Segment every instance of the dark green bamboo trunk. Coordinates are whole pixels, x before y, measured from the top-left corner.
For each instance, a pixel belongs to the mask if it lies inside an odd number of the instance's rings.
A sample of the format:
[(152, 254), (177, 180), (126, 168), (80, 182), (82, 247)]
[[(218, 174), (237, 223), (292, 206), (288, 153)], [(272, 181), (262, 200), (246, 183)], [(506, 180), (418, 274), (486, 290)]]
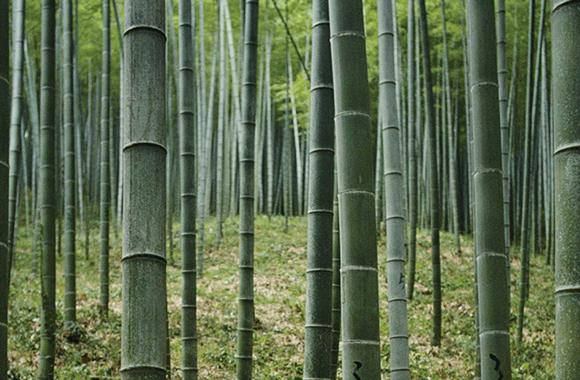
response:
[(336, 145), (341, 242), (342, 337), (343, 347), (343, 379), (348, 380), (362, 379), (375, 380), (380, 379), (380, 355), (379, 332), (377, 257), (374, 199), (373, 145), (371, 135), (370, 105), (362, 2), (358, 0), (329, 2), (332, 56), (335, 96)]
[(239, 266), (240, 284), (238, 302), (238, 344), (236, 357), (237, 361), (237, 380), (247, 380), (252, 379), (254, 307), (254, 167), (254, 142), (256, 119), (256, 92), (258, 29), (258, 20), (259, 4), (258, 0), (245, 0), (245, 15), (243, 33), (244, 47), (242, 85), (242, 113), (239, 128), (240, 145), (239, 149), (240, 175), (240, 230), (240, 249)]
[(331, 379), (332, 325), (332, 296), (333, 208), (334, 194), (333, 190), (334, 176), (334, 108), (332, 66), (330, 48), (330, 29), (328, 19), (328, 0), (314, 0), (312, 4), (312, 60), (310, 124), (310, 141), (309, 162), (312, 179), (309, 183), (308, 224), (308, 239), (307, 254), (308, 258), (304, 366), (304, 379)]
[(75, 267), (76, 245), (76, 199), (75, 158), (75, 130), (73, 84), (74, 84), (73, 73), (73, 10), (71, 0), (64, 0), (62, 9), (63, 15), (63, 90), (64, 97), (63, 102), (64, 143), (65, 154), (64, 159), (64, 175), (65, 179), (64, 194), (64, 219), (65, 224), (64, 231), (64, 253), (65, 257), (64, 274), (65, 286), (64, 311), (65, 327), (69, 333), (73, 333), (76, 322), (76, 271)]
[(395, 32), (393, 0), (378, 0), (377, 6), (379, 29), (379, 87), (380, 99), (379, 108), (382, 134), (383, 148), (384, 173), (386, 213), (385, 217), (386, 235), (389, 324), (390, 356), (390, 374), (392, 380), (410, 380), (408, 330), (407, 301), (405, 275), (405, 216), (404, 181), (401, 151), (401, 136), (397, 107), (396, 90), (397, 82), (395, 74), (395, 45), (394, 36)]
[[(15, 233), (17, 222), (17, 216), (18, 200), (22, 195), (19, 194), (19, 181), (21, 157), (21, 148), (22, 144), (20, 136), (23, 127), (22, 123), (23, 107), (22, 76), (23, 70), (23, 54), (25, 14), (25, 4), (24, 0), (13, 1), (12, 10), (12, 82), (12, 97), (10, 117), (10, 154), (9, 161), (10, 165), (9, 176), (9, 202), (8, 217), (9, 229), (8, 233), (9, 255), (9, 279), (12, 268), (12, 264), (16, 245), (15, 237)], [(26, 191), (22, 196), (26, 197)]]
[(165, 220), (166, 216), (166, 169), (167, 151), (165, 143), (165, 67), (165, 4), (163, 0), (129, 0), (125, 2), (124, 63), (124, 98), (132, 100), (126, 102), (125, 109), (123, 141), (124, 178), (123, 225), (124, 237), (122, 267), (123, 314), (121, 336), (121, 378), (125, 380), (134, 379), (166, 379), (167, 349), (166, 254)]
[(441, 311), (441, 301), (442, 297), (441, 284), (440, 243), (439, 228), (440, 230), (440, 194), (438, 173), (437, 132), (435, 124), (435, 115), (430, 53), (431, 53), (427, 15), (425, 0), (419, 0), (420, 10), (420, 20), (423, 51), (423, 63), (425, 82), (425, 89), (427, 112), (427, 124), (429, 139), (430, 192), (431, 216), (432, 264), (433, 292), (433, 325), (432, 346), (439, 346), (441, 339), (441, 326), (442, 322)]
[(0, 294), (4, 295), (0, 299), (0, 378), (7, 378), (8, 366), (8, 297), (9, 283), (8, 276), (9, 260), (8, 237), (8, 190), (9, 168), (10, 102), (10, 87), (8, 78), (9, 72), (9, 0), (0, 0)]
[(554, 136), (555, 152), (554, 156), (555, 184), (555, 232), (556, 255), (555, 259), (556, 281), (556, 380), (575, 379), (580, 372), (580, 346), (577, 339), (580, 334), (580, 260), (578, 248), (580, 244), (580, 235), (577, 228), (580, 223), (580, 164), (580, 123), (578, 104), (580, 97), (580, 40), (574, 36), (580, 32), (580, 3), (571, 1), (554, 0), (552, 4), (552, 39), (554, 119)]
[(56, 313), (55, 304), (56, 282), (56, 267), (55, 263), (56, 241), (56, 194), (55, 179), (56, 175), (55, 160), (55, 29), (55, 5), (54, 0), (42, 0), (41, 59), (40, 146), (39, 198), (40, 224), (42, 240), (41, 281), (41, 296), (42, 302), (40, 344), (40, 355), (38, 379), (54, 379)]
[(475, 210), (475, 225), (476, 237), (479, 328), (481, 360), (481, 375), (483, 380), (500, 378), (507, 380), (511, 379), (509, 320), (510, 316), (509, 298), (507, 282), (508, 278), (504, 237), (502, 164), (497, 71), (494, 4), (492, 0), (483, 1), (468, 0), (468, 20), (469, 34), (470, 90), (472, 97), (472, 114), (474, 149), (473, 153)]
[(100, 247), (100, 310), (105, 316), (108, 312), (109, 302), (109, 222), (110, 200), (110, 164), (109, 160), (110, 152), (109, 146), (110, 142), (109, 114), (110, 110), (110, 64), (111, 60), (110, 55), (110, 0), (103, 0), (102, 4), (103, 26), (102, 71), (101, 88), (100, 141)]
[(195, 154), (195, 119), (194, 50), (192, 6), (191, 0), (180, 0), (179, 5), (179, 74), (179, 117), (180, 139), (181, 223), (182, 269), (182, 307), (181, 326), (182, 354), (181, 369), (183, 378), (187, 380), (196, 380), (198, 375), (197, 364), (197, 297), (195, 223), (196, 219)]

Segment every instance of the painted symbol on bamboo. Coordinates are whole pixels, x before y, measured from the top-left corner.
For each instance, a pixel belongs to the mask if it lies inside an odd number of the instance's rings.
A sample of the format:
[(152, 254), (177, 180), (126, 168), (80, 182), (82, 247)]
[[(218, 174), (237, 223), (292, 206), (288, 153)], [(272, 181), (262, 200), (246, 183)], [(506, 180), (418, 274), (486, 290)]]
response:
[(356, 361), (354, 361), (355, 368), (354, 369), (353, 374), (356, 380), (361, 380), (361, 378), (357, 372), (361, 369), (363, 365), (362, 362)]
[(498, 372), (499, 378), (498, 376), (497, 380), (501, 380), (504, 378), (503, 373), (500, 369), (501, 362), (500, 361), (494, 354), (490, 354), (489, 356), (492, 361), (494, 361), (495, 365), (495, 371)]

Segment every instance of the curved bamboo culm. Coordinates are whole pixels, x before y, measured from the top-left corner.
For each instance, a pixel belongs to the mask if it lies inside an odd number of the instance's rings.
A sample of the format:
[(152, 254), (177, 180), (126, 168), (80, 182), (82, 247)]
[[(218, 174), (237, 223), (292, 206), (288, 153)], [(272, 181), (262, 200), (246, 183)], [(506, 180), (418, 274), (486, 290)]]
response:
[(397, 110), (396, 92), (394, 30), (393, 0), (378, 0), (377, 7), (379, 31), (379, 105), (383, 145), (383, 150), (386, 215), (385, 219), (386, 233), (388, 300), (389, 316), (390, 364), (390, 374), (392, 380), (410, 380), (408, 330), (407, 299), (405, 276), (405, 219), (404, 180), (401, 159), (400, 127)]
[(469, 40), (468, 46), (470, 67), (470, 91), (472, 98), (472, 116), (474, 149), (473, 153), (475, 210), (476, 249), (480, 348), (481, 358), (481, 375), (483, 380), (500, 378), (506, 380), (511, 379), (511, 369), (509, 323), (510, 313), (507, 279), (508, 275), (504, 242), (503, 196), (501, 142), (499, 123), (499, 100), (498, 95), (495, 27), (489, 27), (495, 24), (494, 1), (467, 0)]
[(149, 89), (164, 89), (166, 84), (165, 75), (166, 66), (165, 59), (166, 38), (165, 33), (165, 2), (161, 0), (126, 0), (125, 6), (126, 27), (123, 38), (124, 46), (124, 99), (132, 99), (125, 103), (125, 113), (122, 139), (123, 143), (124, 177), (123, 224), (124, 238), (122, 264), (122, 290), (123, 298), (122, 327), (121, 376), (122, 380), (143, 379), (165, 379), (167, 358), (166, 245), (165, 223), (166, 213), (166, 162), (167, 158), (165, 120), (165, 91), (153, 91)]
[(440, 247), (440, 199), (437, 146), (437, 133), (435, 123), (435, 116), (433, 86), (430, 54), (431, 54), (426, 6), (425, 5), (425, 0), (419, 0), (420, 12), (420, 19), (423, 54), (423, 62), (425, 82), (425, 92), (426, 100), (427, 126), (429, 133), (430, 188), (431, 220), (432, 260), (433, 296), (433, 327), (432, 346), (440, 346), (441, 336), (442, 315), (441, 308), (441, 280)]
[(239, 129), (240, 146), (239, 151), (240, 179), (239, 191), (240, 207), (240, 246), (239, 268), (240, 282), (238, 312), (237, 373), (237, 380), (248, 380), (252, 378), (254, 306), (254, 171), (254, 141), (256, 120), (256, 90), (259, 5), (258, 0), (245, 0), (244, 43), (242, 87), (241, 95), (242, 99), (241, 122)]
[(380, 359), (377, 256), (375, 227), (374, 162), (366, 54), (364, 29), (363, 6), (361, 0), (346, 0), (329, 2), (335, 102), (336, 146), (341, 243), (341, 279), (342, 315), (343, 379), (348, 380), (362, 379), (375, 380), (380, 379)]
[(580, 164), (580, 130), (579, 126), (580, 114), (577, 105), (580, 98), (580, 40), (570, 37), (580, 33), (580, 3), (567, 0), (554, 0), (552, 4), (552, 39), (554, 119), (554, 139), (555, 151), (554, 156), (555, 174), (556, 260), (555, 264), (556, 274), (556, 380), (564, 380), (577, 378), (580, 368), (579, 354), (580, 350), (577, 339), (580, 334), (580, 262), (579, 254), (580, 238), (577, 227), (580, 223)]
[(185, 380), (196, 380), (198, 375), (197, 360), (197, 289), (196, 266), (196, 236), (195, 232), (196, 212), (195, 161), (195, 119), (194, 52), (192, 16), (192, 0), (179, 0), (179, 64), (180, 68), (179, 89), (180, 165), (181, 195), (181, 234), (182, 256), (182, 304), (181, 327), (182, 351), (182, 363), (181, 367), (182, 375)]
[(340, 240), (339, 217), (337, 191), (336, 168), (335, 166), (334, 177), (334, 197), (333, 212), (334, 216), (333, 220), (332, 259), (333, 264), (332, 269), (333, 273), (332, 278), (332, 332), (331, 355), (331, 380), (335, 380), (337, 376), (340, 338), (341, 338), (340, 330), (341, 320), (341, 300), (340, 267), (341, 263), (340, 254)]
[(15, 235), (18, 200), (19, 179), (21, 155), (21, 141), (20, 132), (22, 121), (23, 99), (22, 82), (23, 84), (23, 55), (25, 15), (25, 4), (24, 0), (17, 0), (12, 2), (12, 29), (13, 33), (12, 38), (12, 96), (10, 118), (10, 130), (9, 183), (8, 236), (9, 258), (8, 267), (9, 279), (12, 268), (12, 265), (16, 242)]
[(308, 209), (307, 280), (304, 363), (304, 379), (331, 379), (332, 328), (333, 232), (333, 209), (334, 193), (328, 190), (333, 189), (334, 177), (334, 108), (332, 67), (330, 47), (330, 32), (328, 14), (328, 0), (313, 0), (312, 5), (312, 49), (310, 129), (309, 169), (312, 179), (309, 183)]
[[(9, 0), (0, 0), (0, 294), (7, 295), (9, 289), (8, 270), (9, 260), (8, 237), (8, 199), (9, 157), (10, 87), (8, 78), (9, 70)], [(8, 297), (3, 295), (0, 299), (0, 378), (8, 378)]]
[(41, 290), (42, 305), (41, 320), (40, 354), (38, 379), (54, 379), (56, 312), (55, 302), (56, 282), (56, 267), (55, 263), (56, 241), (55, 231), (56, 225), (55, 148), (55, 40), (55, 0), (42, 0), (41, 55), (40, 147), (39, 194), (40, 224), (42, 239), (42, 257)]
[(103, 26), (102, 74), (101, 91), (101, 103), (100, 126), (101, 135), (100, 150), (101, 163), (100, 164), (100, 305), (100, 311), (105, 315), (108, 313), (109, 300), (109, 222), (110, 200), (110, 165), (109, 158), (110, 154), (109, 139), (110, 135), (109, 131), (110, 91), (110, 65), (111, 61), (110, 54), (110, 0), (103, 0), (102, 4)]
[(64, 195), (65, 211), (64, 216), (65, 220), (64, 239), (64, 278), (65, 282), (64, 315), (65, 328), (72, 339), (75, 335), (76, 315), (76, 272), (75, 265), (76, 246), (75, 242), (76, 230), (76, 214), (75, 205), (76, 201), (75, 158), (75, 134), (73, 82), (73, 8), (71, 0), (63, 0), (62, 14), (63, 20), (63, 87), (64, 98), (63, 102), (64, 146), (65, 153), (64, 158), (64, 174), (65, 178)]
[(416, 238), (418, 207), (417, 149), (415, 117), (415, 92), (414, 88), (415, 72), (415, 0), (408, 0), (407, 41), (407, 83), (408, 87), (407, 120), (408, 138), (409, 174), (409, 275), (407, 291), (408, 298), (410, 301), (413, 297), (415, 279), (416, 255)]
[(497, 38), (497, 55), (499, 98), (500, 106), (499, 110), (500, 114), (501, 144), (503, 183), (504, 232), (505, 238), (505, 250), (507, 258), (508, 278), (508, 289), (510, 286), (509, 274), (510, 262), (510, 213), (509, 170), (509, 154), (510, 149), (509, 140), (508, 105), (507, 76), (506, 49), (506, 20), (505, 0), (497, 0), (497, 18), (496, 22)]

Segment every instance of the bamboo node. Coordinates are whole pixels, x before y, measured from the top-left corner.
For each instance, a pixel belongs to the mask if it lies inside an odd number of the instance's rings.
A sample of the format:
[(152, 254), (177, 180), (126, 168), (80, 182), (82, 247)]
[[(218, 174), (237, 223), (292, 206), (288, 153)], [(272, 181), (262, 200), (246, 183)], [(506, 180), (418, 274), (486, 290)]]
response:
[(153, 25), (141, 24), (135, 24), (128, 27), (127, 27), (123, 33), (123, 37), (127, 36), (129, 33), (137, 30), (141, 30), (157, 32), (161, 34), (166, 41), (167, 37), (164, 29), (158, 27)]
[(340, 270), (341, 273), (343, 273), (351, 271), (362, 271), (378, 273), (378, 272), (377, 268), (373, 267), (363, 266), (347, 265), (349, 266), (343, 266)]

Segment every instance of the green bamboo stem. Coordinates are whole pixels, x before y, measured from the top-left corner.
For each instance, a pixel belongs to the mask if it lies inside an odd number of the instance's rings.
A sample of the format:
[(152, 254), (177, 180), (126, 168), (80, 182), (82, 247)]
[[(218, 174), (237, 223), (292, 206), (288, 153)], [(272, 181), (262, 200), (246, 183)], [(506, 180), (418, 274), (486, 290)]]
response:
[[(497, 0), (497, 7), (496, 31), (497, 37), (497, 57), (499, 94), (500, 108), (501, 147), (502, 155), (503, 188), (504, 210), (504, 221), (505, 251), (507, 256), (508, 274), (510, 265), (509, 259), (510, 255), (510, 207), (509, 184), (509, 141), (508, 106), (507, 75), (506, 50), (506, 24), (505, 20), (506, 16), (505, 0)], [(509, 285), (509, 275), (508, 277), (508, 287)]]
[(432, 264), (433, 292), (433, 333), (431, 342), (433, 346), (439, 346), (441, 339), (441, 327), (442, 323), (441, 308), (441, 301), (442, 297), (441, 284), (440, 245), (440, 237), (439, 233), (440, 225), (441, 213), (439, 201), (440, 195), (438, 172), (437, 133), (435, 122), (435, 115), (430, 53), (431, 53), (427, 15), (425, 0), (419, 0), (421, 32), (423, 49), (423, 65), (425, 81), (425, 89), (427, 112), (427, 125), (429, 137), (430, 190), (431, 216)]
[(49, 380), (54, 378), (54, 366), (56, 347), (55, 343), (56, 315), (55, 299), (56, 295), (56, 267), (55, 263), (56, 243), (56, 193), (55, 176), (56, 172), (55, 163), (55, 71), (55, 0), (42, 0), (41, 57), (41, 90), (40, 113), (40, 152), (39, 193), (40, 225), (42, 240), (42, 252), (41, 295), (42, 301), (39, 368), (37, 378)]
[(258, 0), (245, 0), (243, 71), (242, 79), (241, 106), (241, 122), (239, 126), (240, 145), (239, 149), (240, 179), (239, 185), (240, 197), (240, 249), (239, 266), (240, 284), (238, 302), (238, 342), (236, 360), (237, 358), (237, 380), (247, 380), (252, 379), (253, 350), (254, 300), (254, 167), (254, 142), (256, 119), (256, 90), (258, 30), (258, 20), (259, 4)]
[[(78, 50), (78, 16), (78, 11), (75, 11), (74, 17), (75, 23), (75, 35), (73, 47), (73, 70), (74, 74), (73, 81), (74, 113), (75, 132), (74, 137), (76, 165), (75, 166), (77, 182), (77, 196), (79, 208), (79, 215), (81, 226), (81, 231), (84, 232), (85, 238), (84, 245), (88, 247), (88, 241), (85, 229), (89, 217), (85, 198), (86, 164), (83, 160), (83, 148), (84, 144), (82, 134), (82, 124), (83, 114), (81, 100), (81, 82), (79, 77)], [(75, 0), (75, 10), (78, 6), (78, 0)]]
[[(0, 294), (8, 295), (9, 285), (8, 275), (9, 269), (8, 223), (9, 160), (10, 112), (10, 87), (8, 78), (9, 72), (9, 0), (0, 0)], [(0, 377), (8, 378), (8, 297), (3, 295), (0, 299)]]
[[(166, 209), (166, 164), (167, 156), (165, 127), (165, 58), (166, 37), (165, 32), (165, 1), (129, 0), (125, 2), (124, 63), (124, 97), (133, 101), (126, 102), (123, 139), (124, 180), (123, 223), (124, 238), (122, 263), (123, 297), (121, 340), (121, 376), (122, 380), (141, 379), (166, 379), (167, 363), (166, 243), (165, 227)], [(148, 91), (151, 87), (161, 91)]]
[(392, 380), (410, 380), (408, 331), (407, 298), (405, 275), (405, 212), (403, 167), (401, 161), (401, 129), (398, 118), (396, 93), (397, 79), (395, 73), (395, 34), (393, 0), (379, 0), (377, 4), (379, 31), (379, 93), (383, 150), (386, 216), (385, 214), (387, 262), (387, 270), (389, 322), (390, 360), (389, 370)]
[(332, 278), (332, 321), (331, 319), (332, 329), (331, 356), (331, 372), (330, 379), (335, 380), (337, 376), (337, 371), (339, 363), (339, 345), (341, 337), (340, 331), (341, 327), (341, 298), (340, 269), (341, 265), (340, 250), (340, 240), (339, 217), (337, 191), (336, 168), (335, 166), (334, 175), (334, 190), (333, 217), (332, 262), (332, 269), (333, 273)]
[(376, 141), (375, 168), (375, 223), (377, 227), (377, 232), (379, 235), (382, 228), (382, 221), (384, 217), (384, 189), (384, 181), (383, 174), (384, 176), (383, 159), (383, 142), (381, 137), (382, 115), (379, 115), (376, 128)]
[[(119, 89), (120, 94), (119, 99), (119, 129), (120, 133), (117, 142), (121, 147), (121, 139), (124, 122), (124, 105), (125, 99), (123, 98), (124, 90), (124, 81), (121, 79), (124, 71), (123, 54), (123, 48), (122, 29), (119, 12), (117, 7), (116, 0), (112, 0), (113, 9), (115, 18), (115, 24), (116, 24), (120, 50), (119, 59), (119, 76), (120, 80)], [(118, 155), (118, 164), (117, 175), (119, 180), (116, 192), (116, 198), (112, 198), (111, 201), (116, 203), (117, 212), (116, 219), (116, 225), (118, 230), (122, 224), (122, 210), (123, 188), (123, 183), (122, 179), (123, 177), (122, 150), (118, 149), (116, 154)]]
[(375, 231), (373, 154), (371, 132), (370, 106), (362, 2), (358, 0), (329, 2), (332, 57), (334, 80), (337, 167), (341, 240), (341, 269), (342, 315), (343, 379), (348, 380), (362, 379), (375, 380), (380, 379), (380, 361), (377, 258), (376, 237)]
[(25, 4), (24, 0), (13, 1), (12, 12), (12, 64), (11, 68), (12, 72), (12, 96), (10, 118), (10, 127), (9, 188), (8, 235), (9, 257), (8, 269), (9, 279), (12, 268), (12, 264), (16, 245), (15, 236), (15, 232), (17, 221), (16, 217), (18, 204), (16, 200), (22, 196), (18, 194), (19, 186), (20, 165), (22, 160), (21, 149), (22, 144), (20, 137), (23, 109), (22, 77), (23, 67), (23, 48), (25, 28)]
[[(207, 114), (203, 121), (204, 128), (200, 128), (200, 136), (203, 140), (200, 152), (201, 160), (199, 169), (200, 173), (198, 188), (198, 215), (199, 213), (198, 241), (196, 265), (198, 279), (202, 277), (204, 268), (205, 246), (205, 224), (209, 194), (208, 184), (210, 175), (211, 150), (213, 137), (213, 112), (215, 85), (215, 79), (217, 74), (216, 65), (218, 55), (217, 42), (216, 38), (213, 51), (211, 77)], [(202, 108), (202, 112), (206, 109)]]
[(110, 51), (110, 0), (102, 0), (103, 27), (103, 39), (101, 85), (100, 142), (100, 156), (101, 160), (100, 165), (100, 294), (99, 307), (104, 316), (108, 313), (109, 303), (109, 229), (110, 195), (111, 190), (110, 177), (110, 130), (109, 126), (110, 98), (110, 66), (111, 62)]
[(510, 313), (507, 279), (507, 257), (504, 244), (503, 191), (503, 184), (500, 129), (499, 124), (499, 103), (498, 96), (495, 28), (490, 30), (490, 25), (495, 25), (494, 3), (490, 0), (485, 2), (474, 0), (467, 0), (469, 34), (470, 90), (473, 100), (472, 107), (473, 137), (474, 142), (473, 163), (474, 169), (475, 223), (476, 237), (479, 328), (481, 360), (481, 375), (483, 380), (500, 378), (511, 379), (511, 369), (509, 323)]
[(179, 111), (180, 145), (181, 217), (182, 273), (182, 304), (181, 327), (182, 351), (181, 370), (184, 380), (196, 380), (198, 375), (197, 356), (197, 293), (195, 229), (196, 207), (195, 164), (195, 107), (194, 64), (195, 60), (193, 38), (192, 4), (190, 0), (179, 0)]
[[(522, 212), (520, 228), (521, 230), (521, 264), (519, 289), (518, 322), (517, 338), (519, 342), (523, 337), (523, 322), (525, 307), (525, 297), (526, 287), (525, 283), (526, 271), (526, 265), (529, 255), (529, 242), (530, 198), (530, 187), (531, 178), (529, 168), (531, 160), (533, 118), (532, 114), (533, 110), (533, 67), (535, 4), (535, 0), (529, 0), (529, 15), (528, 38), (527, 61), (526, 86), (525, 124), (524, 153), (522, 204)], [(522, 331), (520, 334), (520, 325)]]
[(216, 211), (216, 246), (220, 245), (223, 238), (223, 218), (224, 214), (223, 209), (224, 197), (223, 193), (224, 187), (224, 139), (226, 119), (226, 83), (227, 79), (226, 68), (225, 36), (224, 17), (224, 0), (218, 0), (218, 31), (219, 57), (218, 112), (216, 144), (216, 188), (215, 193)]
[(64, 97), (63, 101), (64, 143), (64, 175), (65, 179), (64, 194), (65, 211), (64, 209), (65, 227), (64, 243), (65, 267), (64, 273), (65, 285), (64, 310), (65, 328), (71, 334), (71, 338), (77, 334), (74, 333), (76, 322), (76, 205), (75, 146), (75, 127), (73, 87), (74, 83), (73, 60), (73, 9), (71, 0), (63, 0), (63, 7), (63, 89)]
[(266, 108), (267, 118), (267, 137), (266, 150), (268, 166), (267, 169), (267, 214), (270, 218), (274, 212), (275, 186), (275, 179), (274, 172), (275, 162), (274, 147), (275, 135), (274, 124), (272, 120), (272, 103), (270, 86), (271, 80), (271, 64), (272, 42), (272, 37), (269, 31), (266, 38), (265, 77), (265, 81), (267, 104)]
[(332, 328), (333, 232), (333, 209), (334, 193), (328, 190), (333, 188), (334, 176), (334, 108), (332, 67), (330, 47), (330, 31), (328, 13), (328, 0), (315, 0), (312, 4), (312, 49), (310, 133), (309, 164), (313, 180), (309, 182), (309, 201), (308, 205), (307, 284), (304, 367), (304, 379), (331, 379)]
[(445, 182), (449, 187), (448, 196), (450, 200), (450, 217), (455, 243), (457, 255), (461, 253), (461, 243), (459, 221), (459, 212), (457, 190), (457, 166), (456, 159), (457, 153), (455, 147), (456, 136), (454, 133), (452, 113), (450, 76), (448, 43), (447, 38), (446, 5), (445, 1), (442, 0), (440, 4), (441, 8), (443, 35), (443, 103), (445, 111), (444, 117), (446, 121), (444, 130), (447, 134), (447, 144), (448, 160), (447, 158), (448, 165), (443, 167), (447, 168), (449, 181)]
[[(524, 175), (523, 198), (522, 244), (522, 262), (520, 274), (520, 301), (518, 307), (518, 318), (517, 339), (520, 344), (523, 339), (523, 330), (525, 322), (525, 305), (529, 295), (530, 249), (536, 246), (532, 238), (532, 233), (536, 237), (537, 233), (533, 232), (536, 226), (537, 214), (533, 212), (535, 208), (534, 197), (534, 191), (537, 185), (536, 175), (538, 165), (537, 152), (539, 143), (537, 121), (537, 101), (539, 93), (540, 62), (543, 39), (546, 0), (542, 0), (540, 8), (540, 20), (535, 61), (535, 65), (529, 64), (528, 68), (531, 72), (534, 67), (534, 73), (529, 73), (530, 86), (527, 90), (526, 104), (529, 108), (526, 115), (526, 129)], [(533, 22), (535, 18), (535, 10), (530, 3), (530, 33), (529, 43), (534, 44)], [(533, 55), (533, 47), (528, 49), (528, 54)]]
[(294, 91), (294, 76), (290, 58), (288, 64), (289, 93), (292, 116), (292, 128), (294, 139), (294, 151), (297, 182), (297, 198), (298, 202), (297, 207), (298, 214), (302, 216), (303, 210), (304, 194), (304, 176), (303, 161), (301, 155), (302, 150), (300, 142), (298, 118), (296, 108), (296, 101)]
[[(285, 222), (284, 223), (284, 232), (287, 233), (289, 229), (289, 217), (291, 214), (291, 186), (292, 188), (291, 180), (292, 176), (291, 171), (291, 162), (292, 154), (290, 150), (290, 112), (290, 82), (289, 77), (290, 65), (289, 38), (286, 36), (285, 45), (285, 63), (286, 67), (285, 76), (284, 118), (282, 156), (283, 184), (283, 193), (284, 201), (283, 205)], [(286, 2), (286, 14), (288, 14), (288, 10), (287, 1)]]
[(580, 68), (577, 63), (580, 58), (580, 40), (570, 37), (580, 31), (580, 3), (568, 0), (553, 0), (552, 5), (552, 36), (554, 139), (555, 206), (555, 263), (556, 277), (555, 281), (556, 293), (556, 380), (575, 379), (580, 371), (580, 362), (578, 358), (580, 348), (576, 339), (580, 334), (580, 275), (580, 262), (578, 254), (580, 239), (577, 228), (580, 221), (579, 205), (580, 201), (578, 189), (580, 185), (580, 172), (578, 164), (579, 154), (579, 116), (577, 104), (580, 97)]
[(409, 300), (413, 299), (414, 284), (415, 280), (416, 256), (416, 237), (418, 210), (418, 189), (417, 166), (417, 147), (415, 113), (415, 95), (414, 82), (416, 69), (415, 64), (415, 0), (408, 0), (407, 39), (407, 84), (408, 88), (407, 115), (408, 143), (409, 169), (408, 173), (409, 177), (409, 230), (408, 234), (409, 242), (409, 271), (407, 291), (407, 295)]

